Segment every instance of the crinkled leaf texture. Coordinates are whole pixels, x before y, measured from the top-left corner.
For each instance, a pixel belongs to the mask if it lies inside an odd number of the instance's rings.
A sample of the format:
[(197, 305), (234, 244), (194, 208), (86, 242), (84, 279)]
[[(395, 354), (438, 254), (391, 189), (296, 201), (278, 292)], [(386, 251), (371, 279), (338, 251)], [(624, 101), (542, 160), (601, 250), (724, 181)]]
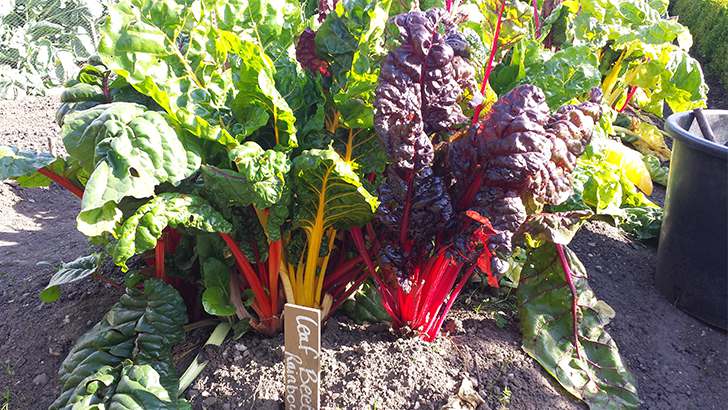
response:
[(343, 125), (350, 128), (373, 128), (373, 104), (381, 62), (385, 51), (382, 46), (384, 38), (384, 31), (390, 12), (391, 0), (354, 0), (339, 3), (334, 12), (329, 13), (319, 30), (316, 37), (316, 53), (320, 52), (324, 59), (332, 61), (330, 73), (332, 78), (331, 92), (336, 109), (340, 114)]
[(249, 141), (229, 151), (229, 159), (238, 167), (238, 172), (226, 169), (222, 169), (211, 166), (203, 166), (202, 170), (206, 185), (205, 189), (217, 197), (216, 201), (242, 207), (252, 205), (259, 210), (267, 209), (277, 203), (282, 199), (285, 186), (285, 179), (290, 169), (290, 162), (284, 153), (272, 150), (263, 150), (257, 143)]
[(101, 256), (100, 254), (95, 253), (90, 255), (77, 258), (76, 260), (63, 264), (60, 268), (51, 278), (48, 284), (40, 294), (40, 299), (45, 303), (51, 303), (59, 299), (61, 293), (60, 286), (75, 282), (87, 278), (98, 270)]
[(664, 212), (662, 208), (656, 207), (633, 207), (624, 209), (625, 217), (621, 220), (620, 227), (622, 229), (637, 240), (646, 240), (658, 238), (660, 234)]
[(296, 59), (302, 67), (314, 73), (319, 73), (323, 75), (329, 75), (328, 69), (329, 65), (327, 61), (321, 59), (317, 53), (315, 40), (316, 32), (309, 28), (306, 28), (300, 35), (296, 43)]
[(300, 2), (293, 0), (218, 0), (216, 7), (218, 22), (220, 28), (239, 34), (244, 34), (251, 38), (257, 39), (264, 48), (266, 53), (276, 59), (288, 49), (293, 43), (296, 35), (300, 32), (303, 22)]
[[(473, 69), (459, 69), (469, 65), (463, 58), (466, 54), (466, 45), (460, 34), (454, 31), (447, 18), (447, 12), (442, 9), (432, 9), (425, 12), (413, 12), (399, 15), (393, 20), (399, 30), (402, 43), (400, 47), (389, 53), (383, 64), (376, 93), (374, 125), (390, 158), (399, 170), (415, 170), (433, 163), (434, 149), (428, 135), (435, 132), (452, 131), (467, 121), (458, 102), (464, 89), (473, 85)], [(446, 36), (438, 32), (442, 25), (449, 31)]]
[(516, 234), (517, 238), (523, 236), (528, 244), (535, 247), (545, 243), (552, 243), (564, 245), (569, 244), (584, 222), (594, 214), (588, 210), (574, 210), (576, 211), (551, 213), (541, 213), (530, 215), (521, 226)]
[[(490, 245), (502, 254), (510, 253), (512, 236), (526, 219), (527, 213), (526, 203), (549, 204), (558, 204), (568, 199), (571, 193), (571, 174), (575, 167), (578, 156), (583, 153), (592, 136), (596, 123), (601, 116), (601, 108), (596, 101), (600, 95), (593, 95), (594, 100), (577, 105), (566, 105), (551, 116), (544, 93), (537, 86), (523, 85), (515, 88), (499, 99), (474, 133), (451, 144), (449, 155), (449, 169), (454, 182), (453, 196), (459, 199), (459, 206), (470, 208), (489, 219), (498, 234), (492, 238)], [(479, 189), (475, 190), (472, 181), (480, 181)]]
[(330, 148), (325, 150), (314, 149), (303, 152), (293, 160), (293, 190), (296, 197), (297, 206), (294, 212), (294, 224), (308, 232), (318, 226), (323, 229), (331, 227), (338, 229), (344, 229), (354, 226), (361, 226), (370, 221), (379, 204), (377, 198), (371, 195), (362, 185), (361, 181), (352, 168), (351, 163), (344, 162), (337, 152)]
[(272, 118), (272, 125), (274, 129), (274, 140), (271, 145), (280, 145), (288, 148), (292, 148), (298, 145), (296, 134), (296, 118), (289, 104), (276, 87), (275, 79), (276, 69), (273, 62), (260, 45), (252, 41), (243, 41), (238, 45), (237, 53), (240, 58), (232, 61), (232, 78), (238, 91), (231, 107), (238, 122), (235, 126), (236, 138), (241, 139), (248, 136), (261, 127), (267, 124)]
[(638, 408), (640, 404), (635, 381), (620, 357), (616, 343), (604, 329), (615, 313), (605, 302), (598, 300), (588, 285), (586, 271), (573, 252), (565, 248), (578, 298), (577, 307), (577, 324), (579, 355), (573, 343), (572, 296), (554, 244), (550, 243), (529, 251), (526, 263), (522, 271), (518, 294), (519, 311), (524, 350), (544, 367), (565, 389), (578, 398), (584, 401), (593, 409)]
[(459, 104), (465, 90), (470, 90), (472, 94), (478, 93), (474, 80), (474, 68), (466, 61), (467, 45), (461, 34), (456, 31), (444, 9), (432, 9), (425, 12), (416, 11), (398, 15), (393, 20), (399, 32), (401, 45), (387, 55), (383, 63), (376, 92), (374, 125), (391, 162), (387, 174), (387, 182), (378, 188), (382, 203), (376, 216), (382, 233), (382, 246), (379, 253), (380, 266), (389, 274), (405, 280), (414, 270), (412, 265), (428, 255), (433, 247), (433, 236), (447, 227), (454, 214), (446, 180), (436, 173), (434, 161), (435, 150), (429, 134), (452, 132), (468, 120)]
[(234, 140), (226, 128), (233, 119), (225, 105), (234, 92), (229, 72), (225, 66), (231, 53), (241, 41), (234, 33), (220, 29), (214, 24), (215, 16), (208, 8), (210, 2), (205, 0), (122, 0), (109, 5), (107, 19), (101, 30), (99, 53), (106, 65), (141, 93), (150, 97), (184, 128), (194, 135), (205, 139), (216, 140), (223, 144), (235, 144)]
[(59, 371), (61, 394), (49, 408), (53, 409), (94, 408), (144, 409), (182, 409), (190, 407), (184, 400), (177, 399), (178, 381), (171, 354), (172, 346), (184, 339), (182, 326), (187, 320), (185, 306), (181, 297), (172, 287), (157, 280), (149, 279), (144, 284), (144, 290), (129, 289), (104, 317), (101, 321), (79, 339), (63, 362)]
[(142, 198), (153, 196), (158, 185), (165, 182), (176, 185), (199, 169), (201, 159), (196, 141), (177, 133), (163, 114), (137, 104), (120, 102), (110, 104), (98, 105), (87, 110), (75, 112), (66, 117), (61, 131), (65, 147), (75, 163), (90, 173), (77, 220), (79, 230), (89, 236), (97, 236), (105, 232), (112, 232), (123, 215), (117, 206), (125, 197)]
[(137, 209), (135, 213), (125, 220), (116, 232), (118, 240), (112, 251), (113, 261), (125, 271), (127, 270), (126, 261), (133, 256), (154, 248), (164, 229), (168, 226), (175, 228), (187, 228), (204, 232), (219, 232), (230, 233), (234, 227), (204, 199), (194, 195), (174, 193), (161, 193)]

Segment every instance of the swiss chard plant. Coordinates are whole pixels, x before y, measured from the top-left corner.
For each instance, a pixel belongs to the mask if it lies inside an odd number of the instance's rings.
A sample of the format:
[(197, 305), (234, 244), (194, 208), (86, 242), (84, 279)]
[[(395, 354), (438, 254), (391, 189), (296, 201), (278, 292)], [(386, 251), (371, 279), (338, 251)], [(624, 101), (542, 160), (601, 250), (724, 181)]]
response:
[[(322, 309), (325, 318), (341, 306), (359, 321), (388, 320), (396, 330), (433, 341), (457, 298), (473, 275), (482, 275), (489, 286), (516, 285), (525, 349), (573, 395), (598, 408), (638, 406), (635, 384), (604, 327), (614, 313), (589, 290), (585, 270), (567, 246), (583, 221), (594, 214), (608, 215), (641, 240), (658, 235), (661, 209), (648, 200), (653, 180), (664, 182), (667, 151), (656, 123), (665, 105), (676, 111), (703, 105), (706, 91), (699, 65), (688, 55), (689, 33), (673, 19), (665, 18), (666, 1), (581, 0), (547, 1), (487, 0), (429, 2), (369, 1), (299, 2), (291, 0), (122, 0), (110, 4), (95, 55), (66, 86), (57, 115), (66, 155), (57, 156), (0, 146), (0, 177), (29, 188), (61, 184), (82, 201), (76, 225), (98, 247), (94, 254), (63, 265), (40, 296), (47, 303), (59, 298), (61, 287), (89, 277), (110, 282), (99, 267), (108, 259), (126, 273), (126, 294), (112, 312), (74, 346), (61, 371), (63, 392), (54, 406), (62, 408), (78, 403), (112, 407), (122, 402), (150, 408), (182, 407), (168, 349), (179, 340), (184, 308), (193, 321), (207, 314), (225, 322), (214, 334), (218, 345), (232, 327), (238, 335), (249, 328), (270, 336), (280, 331), (282, 306), (288, 302)], [(183, 387), (200, 370), (187, 371)], [(626, 147), (617, 136), (649, 156)]]

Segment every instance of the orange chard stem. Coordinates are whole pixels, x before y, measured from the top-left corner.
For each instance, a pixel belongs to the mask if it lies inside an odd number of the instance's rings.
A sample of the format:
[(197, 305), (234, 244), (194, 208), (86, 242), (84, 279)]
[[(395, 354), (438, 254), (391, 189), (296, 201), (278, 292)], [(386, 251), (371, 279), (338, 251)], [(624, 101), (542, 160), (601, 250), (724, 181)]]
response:
[(165, 233), (163, 232), (155, 247), (155, 277), (163, 281), (165, 277)]

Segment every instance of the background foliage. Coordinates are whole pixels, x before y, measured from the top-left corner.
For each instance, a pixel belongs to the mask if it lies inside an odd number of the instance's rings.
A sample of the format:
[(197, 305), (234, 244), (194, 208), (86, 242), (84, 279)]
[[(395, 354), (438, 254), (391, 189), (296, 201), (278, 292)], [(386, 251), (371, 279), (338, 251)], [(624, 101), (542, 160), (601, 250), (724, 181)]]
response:
[(97, 22), (102, 16), (104, 8), (102, 0), (3, 0), (0, 4), (0, 99), (14, 99), (23, 95), (43, 95), (48, 87), (60, 86), (78, 73), (80, 65), (95, 53), (98, 37)]
[(726, 39), (728, 35), (728, 0), (672, 0), (672, 13), (679, 16), (680, 22), (688, 26), (694, 37), (695, 43), (694, 50), (704, 57), (706, 66), (719, 76), (723, 85), (728, 88), (728, 43)]

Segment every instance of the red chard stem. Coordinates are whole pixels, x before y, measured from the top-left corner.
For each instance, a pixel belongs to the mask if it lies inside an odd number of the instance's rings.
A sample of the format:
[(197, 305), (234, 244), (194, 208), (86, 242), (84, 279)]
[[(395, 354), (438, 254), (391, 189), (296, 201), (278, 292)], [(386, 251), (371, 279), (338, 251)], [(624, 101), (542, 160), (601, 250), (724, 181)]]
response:
[[(436, 325), (427, 336), (427, 341), (431, 341), (435, 339), (439, 333), (445, 319), (456, 299), (459, 295), (465, 285), (473, 274), (475, 269), (475, 265), (472, 265), (463, 275), (455, 288), (450, 295), (447, 303), (440, 315)], [(463, 264), (458, 264), (458, 271), (459, 271)]]
[(577, 356), (581, 359), (581, 355), (578, 340), (578, 319), (577, 312), (578, 296), (573, 280), (573, 275), (567, 258), (564, 250), (564, 246), (560, 244), (555, 244), (556, 249), (559, 257), (560, 263), (564, 272), (565, 278), (570, 290), (572, 298), (571, 308), (572, 318), (572, 328), (573, 338), (572, 342), (575, 348)]
[(635, 86), (629, 86), (627, 97), (624, 103), (618, 111), (620, 113), (621, 113), (626, 109), (636, 93), (639, 87)]
[(231, 251), (235, 259), (239, 269), (253, 291), (260, 310), (263, 314), (261, 320), (269, 318), (272, 314), (270, 301), (249, 261), (242, 252), (231, 236), (225, 233), (218, 233), (225, 242)]
[(39, 173), (47, 177), (72, 193), (79, 198), (82, 198), (84, 193), (83, 189), (77, 186), (68, 179), (64, 177), (57, 174), (46, 167), (38, 169)]

